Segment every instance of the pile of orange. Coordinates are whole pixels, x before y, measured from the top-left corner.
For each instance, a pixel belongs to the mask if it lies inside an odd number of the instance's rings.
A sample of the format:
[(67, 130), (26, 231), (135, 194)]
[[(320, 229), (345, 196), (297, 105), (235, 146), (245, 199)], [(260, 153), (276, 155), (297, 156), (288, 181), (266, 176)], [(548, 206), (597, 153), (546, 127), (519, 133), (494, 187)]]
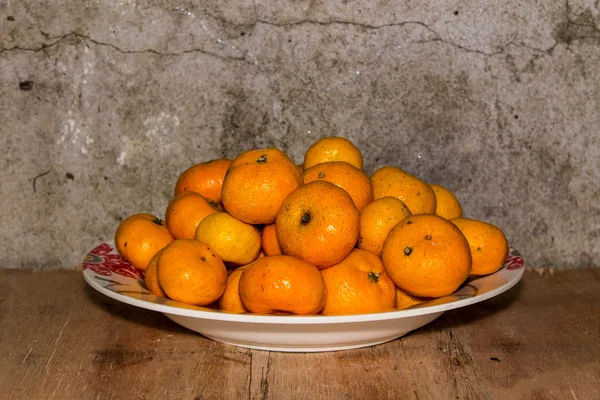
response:
[(241, 153), (233, 160), (221, 159), (195, 165), (184, 171), (176, 182), (174, 195), (165, 212), (165, 221), (149, 214), (135, 214), (124, 220), (116, 230), (115, 241), (119, 253), (135, 267), (144, 271), (147, 289), (154, 294), (188, 304), (213, 307), (234, 313), (339, 315), (382, 312), (405, 308), (429, 299), (453, 294), (470, 276), (491, 274), (500, 269), (507, 255), (508, 245), (503, 232), (492, 224), (462, 217), (462, 207), (454, 194), (444, 187), (426, 182), (395, 166), (382, 167), (369, 176), (364, 172), (361, 152), (348, 139), (329, 137), (318, 141), (307, 150), (303, 165), (296, 165), (283, 151), (273, 148), (252, 150)]

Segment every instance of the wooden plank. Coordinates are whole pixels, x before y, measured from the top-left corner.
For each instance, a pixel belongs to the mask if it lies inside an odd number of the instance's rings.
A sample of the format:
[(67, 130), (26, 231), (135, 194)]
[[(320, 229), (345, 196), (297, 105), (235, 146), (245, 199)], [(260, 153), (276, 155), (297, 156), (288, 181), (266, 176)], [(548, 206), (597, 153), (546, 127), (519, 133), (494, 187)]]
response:
[(600, 282), (600, 270), (583, 270), (541, 275), (528, 272), (523, 283), (495, 299), (446, 314), (431, 324), (399, 340), (375, 347), (345, 352), (300, 355), (281, 353), (272, 353), (261, 358), (268, 361), (267, 382), (262, 385), (264, 392), (254, 391), (251, 398), (308, 398), (324, 398), (354, 399), (373, 398), (440, 399), (501, 399), (512, 398), (535, 399), (557, 398), (600, 399), (600, 364), (598, 360), (600, 329), (600, 297), (597, 289)]
[(160, 314), (122, 304), (105, 297), (87, 286), (77, 271), (0, 271), (0, 399), (144, 399), (148, 398), (179, 399), (245, 398), (254, 399), (345, 399), (384, 398), (407, 399), (596, 399), (600, 398), (600, 300), (600, 270), (583, 269), (549, 273), (527, 272), (522, 282), (507, 293), (482, 303), (447, 313), (429, 325), (393, 342), (358, 350), (311, 354), (274, 353), (248, 350), (216, 343), (178, 326)]
[(176, 325), (160, 314), (124, 305), (105, 297), (87, 286), (77, 272), (1, 272), (0, 277), (3, 296), (0, 302), (3, 310), (1, 320), (2, 331), (0, 351), (0, 398), (13, 399), (111, 399), (124, 398), (141, 399), (159, 397), (164, 399), (197, 398), (225, 398), (238, 399), (247, 394), (249, 382), (247, 375), (250, 359), (248, 351), (215, 343)]
[(527, 273), (522, 283), (507, 293), (484, 303), (448, 315), (449, 326), (455, 333), (468, 339), (470, 353), (479, 373), (494, 398), (517, 397), (527, 399), (600, 399), (600, 302), (600, 270), (594, 269), (537, 273)]

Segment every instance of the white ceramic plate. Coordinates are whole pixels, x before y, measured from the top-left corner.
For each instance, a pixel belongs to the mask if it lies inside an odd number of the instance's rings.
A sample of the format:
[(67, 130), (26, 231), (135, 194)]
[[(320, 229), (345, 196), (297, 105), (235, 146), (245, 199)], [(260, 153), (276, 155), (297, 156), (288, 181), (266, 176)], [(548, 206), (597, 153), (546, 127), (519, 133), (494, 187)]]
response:
[(104, 243), (92, 250), (85, 258), (82, 265), (84, 279), (96, 290), (116, 300), (135, 306), (161, 312), (176, 323), (217, 341), (242, 347), (272, 351), (303, 352), (335, 351), (369, 346), (393, 340), (432, 321), (447, 311), (477, 303), (498, 295), (514, 286), (522, 277), (524, 270), (524, 260), (520, 253), (511, 247), (503, 267), (494, 274), (469, 280), (452, 295), (426, 302), (401, 311), (343, 316), (276, 316), (226, 313), (211, 309), (184, 304), (154, 295), (145, 288), (143, 274), (118, 255), (112, 244)]

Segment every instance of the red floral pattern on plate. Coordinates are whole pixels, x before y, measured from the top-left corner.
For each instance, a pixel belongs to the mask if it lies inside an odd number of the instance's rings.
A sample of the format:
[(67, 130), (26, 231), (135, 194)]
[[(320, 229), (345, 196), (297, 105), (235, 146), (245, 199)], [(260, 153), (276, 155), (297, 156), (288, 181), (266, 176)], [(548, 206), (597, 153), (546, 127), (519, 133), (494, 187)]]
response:
[(507, 270), (516, 270), (524, 268), (525, 264), (524, 259), (518, 250), (514, 249), (513, 247), (509, 247), (509, 252), (504, 264)]
[(89, 269), (102, 276), (111, 276), (113, 273), (119, 275), (134, 278), (144, 279), (144, 272), (137, 269), (124, 259), (107, 243), (103, 243), (92, 250), (84, 259), (82, 265), (83, 270)]

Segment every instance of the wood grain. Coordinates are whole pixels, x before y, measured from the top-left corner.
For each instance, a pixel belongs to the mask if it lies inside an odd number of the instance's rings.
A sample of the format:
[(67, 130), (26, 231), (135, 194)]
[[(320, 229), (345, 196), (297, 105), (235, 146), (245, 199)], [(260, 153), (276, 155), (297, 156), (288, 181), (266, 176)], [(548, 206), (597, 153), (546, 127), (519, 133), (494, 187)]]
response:
[(78, 272), (0, 270), (0, 399), (344, 399), (394, 398), (398, 399), (600, 399), (600, 269), (581, 269), (547, 273), (527, 272), (522, 282), (508, 292), (483, 303), (447, 313), (432, 323), (398, 340), (370, 348), (329, 353), (292, 354), (247, 350), (214, 342), (176, 325), (161, 314), (125, 305), (103, 296), (87, 286)]

